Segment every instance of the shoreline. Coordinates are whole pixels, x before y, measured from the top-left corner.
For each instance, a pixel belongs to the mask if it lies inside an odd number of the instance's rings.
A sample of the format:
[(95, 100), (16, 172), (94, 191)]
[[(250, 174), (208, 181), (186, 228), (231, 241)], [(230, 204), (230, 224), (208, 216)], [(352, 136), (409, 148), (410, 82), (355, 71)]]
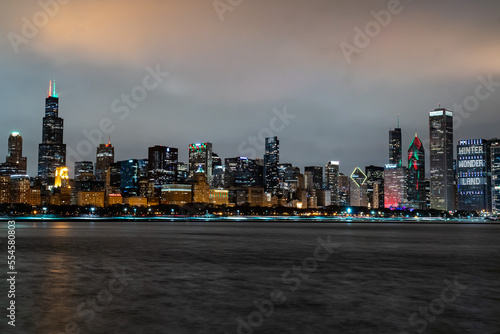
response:
[(289, 216), (266, 217), (242, 216), (216, 217), (206, 217), (202, 216), (198, 217), (171, 217), (167, 216), (147, 217), (95, 217), (89, 216), (87, 217), (1, 217), (6, 222), (10, 220), (29, 222), (83, 222), (87, 221), (100, 222), (207, 222), (230, 223), (234, 222), (279, 223), (330, 223), (367, 224), (410, 224), (414, 225), (423, 224), (462, 224), (493, 225), (500, 224), (500, 221), (496, 221), (483, 219), (459, 219), (429, 218), (349, 218), (327, 217), (311, 217)]

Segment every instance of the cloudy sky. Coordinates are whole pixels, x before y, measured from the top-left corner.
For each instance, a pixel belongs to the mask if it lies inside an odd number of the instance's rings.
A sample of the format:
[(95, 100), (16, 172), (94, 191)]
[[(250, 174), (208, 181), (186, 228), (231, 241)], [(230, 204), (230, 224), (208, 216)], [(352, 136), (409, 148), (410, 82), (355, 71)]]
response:
[[(116, 159), (146, 158), (148, 145), (165, 145), (179, 148), (181, 161), (187, 161), (188, 143), (211, 141), (215, 151), (224, 158), (251, 154), (253, 145), (248, 138), (268, 134), (271, 124), (280, 140), (281, 161), (300, 166), (323, 165), (330, 160), (340, 160), (342, 172), (349, 173), (357, 166), (388, 163), (388, 129), (396, 126), (397, 114), (401, 115), (405, 152), (416, 131), (424, 142), (428, 136), (428, 111), (440, 105), (450, 109), (467, 101), (472, 111), (456, 120), (455, 139), (500, 137), (500, 85), (479, 89), (481, 99), (474, 98), (481, 78), (500, 82), (500, 4), (497, 0), (467, 1), (418, 1), (402, 0), (399, 6), (388, 5), (388, 1), (312, 0), (105, 0), (72, 0), (12, 1), (0, 0), (0, 90), (2, 105), (0, 128), (0, 155), (6, 155), (8, 134), (12, 131), (21, 131), (30, 175), (36, 175), (38, 144), (41, 140), (41, 126), (48, 83), (55, 75), (60, 99), (60, 115), (65, 121), (65, 143), (84, 160), (95, 160), (95, 149), (86, 154), (89, 141), (83, 132), (96, 133), (100, 122), (111, 122), (111, 141), (115, 145)], [(148, 68), (168, 72), (159, 86), (147, 91), (147, 95), (133, 107), (127, 117), (115, 111), (124, 105), (120, 100), (123, 95), (140, 92)], [(274, 120), (276, 111), (293, 115), (286, 125)], [(375, 21), (372, 11), (387, 13), (390, 8), (394, 13), (382, 17), (384, 27)], [(347, 59), (340, 45), (358, 48)], [(357, 29), (370, 29), (368, 39), (357, 36)], [(263, 154), (262, 147), (258, 147), (258, 156)]]

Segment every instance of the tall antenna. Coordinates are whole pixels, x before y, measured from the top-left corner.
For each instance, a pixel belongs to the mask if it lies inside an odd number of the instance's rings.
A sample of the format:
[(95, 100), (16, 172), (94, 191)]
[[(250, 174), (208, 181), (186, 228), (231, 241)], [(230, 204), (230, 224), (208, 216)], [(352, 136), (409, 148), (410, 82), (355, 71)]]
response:
[(400, 128), (400, 114), (398, 114), (397, 117), (397, 128)]

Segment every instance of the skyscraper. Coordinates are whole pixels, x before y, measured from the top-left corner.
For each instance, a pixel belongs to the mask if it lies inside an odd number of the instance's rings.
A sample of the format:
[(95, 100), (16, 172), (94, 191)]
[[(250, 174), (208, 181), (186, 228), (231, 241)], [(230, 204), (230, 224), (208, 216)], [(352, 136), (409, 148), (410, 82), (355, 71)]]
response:
[(423, 145), (416, 134), (408, 150), (408, 201), (410, 206), (417, 209), (426, 209), (425, 179), (425, 150)]
[(312, 177), (312, 188), (316, 190), (320, 190), (323, 189), (323, 168), (320, 166), (306, 166), (304, 170), (305, 173), (310, 172)]
[(97, 181), (102, 181), (102, 182), (106, 181), (106, 173), (110, 167), (114, 162), (114, 148), (109, 139), (107, 144), (102, 143), (97, 147), (96, 158), (95, 173)]
[(389, 133), (389, 164), (394, 164), (401, 168), (402, 165), (402, 135), (401, 128), (399, 128), (399, 114), (398, 116), (398, 127), (390, 130)]
[(213, 161), (212, 154), (212, 143), (205, 143), (189, 144), (189, 179), (194, 180), (194, 176), (197, 171), (201, 168), (207, 177), (207, 181), (210, 186), (212, 183), (212, 165)]
[(401, 208), (407, 206), (407, 172), (406, 168), (400, 167), (396, 164), (389, 164), (385, 166), (384, 175), (384, 204), (385, 208)]
[(500, 139), (490, 139), (490, 160), (492, 180), (492, 190), (491, 188), (492, 196), (492, 212), (495, 214), (500, 214)]
[(340, 161), (330, 161), (325, 164), (325, 189), (331, 191), (331, 205), (339, 205), (339, 169)]
[(65, 166), (66, 156), (66, 146), (63, 142), (63, 119), (58, 116), (59, 104), (59, 100), (55, 86), (55, 82), (50, 81), (48, 96), (45, 103), (45, 115), (43, 119), (42, 141), (39, 145), (38, 171), (38, 175), (41, 179), (43, 184), (46, 185), (53, 184), (55, 175), (56, 168)]
[(455, 211), (455, 193), (453, 163), (453, 112), (443, 108), (438, 108), (429, 113), (430, 143), (430, 181), (431, 193), (430, 195), (431, 209), (446, 211)]
[(8, 142), (8, 153), (5, 164), (1, 164), (0, 169), (0, 174), (9, 175), (19, 174), (24, 175), (27, 171), (27, 158), (22, 156), (22, 151), (23, 141), (21, 135), (17, 132), (12, 132), (9, 137)]
[(278, 194), (279, 188), (279, 175), (278, 171), (279, 161), (279, 141), (276, 136), (274, 137), (269, 137), (265, 139), (264, 171), (264, 179), (265, 191), (274, 195)]
[(376, 208), (383, 207), (384, 199), (384, 167), (370, 165), (365, 167), (365, 173), (367, 178), (366, 182), (367, 190), (367, 195), (368, 203), (371, 208)]
[(215, 188), (220, 188), (224, 187), (224, 181), (225, 165), (222, 164), (222, 160), (219, 156), (219, 155), (213, 152), (212, 153), (212, 182), (211, 186)]
[(155, 188), (158, 188), (158, 194), (160, 193), (161, 185), (170, 184), (177, 182), (178, 149), (175, 148), (157, 145), (148, 149), (148, 174), (149, 178), (154, 180)]
[(236, 157), (234, 158), (225, 158), (225, 164), (226, 168), (225, 175), (225, 181), (224, 183), (226, 188), (235, 187), (263, 187), (263, 166), (262, 159), (249, 159), (246, 157)]
[(366, 207), (368, 206), (367, 191), (367, 187), (366, 183), (367, 177), (365, 173), (357, 166), (353, 171), (350, 177), (350, 205), (355, 206), (361, 206)]
[(490, 155), (489, 144), (487, 140), (481, 139), (473, 139), (471, 140), (459, 140), (457, 147), (458, 203), (458, 210), (471, 211), (482, 211), (491, 212), (491, 196)]

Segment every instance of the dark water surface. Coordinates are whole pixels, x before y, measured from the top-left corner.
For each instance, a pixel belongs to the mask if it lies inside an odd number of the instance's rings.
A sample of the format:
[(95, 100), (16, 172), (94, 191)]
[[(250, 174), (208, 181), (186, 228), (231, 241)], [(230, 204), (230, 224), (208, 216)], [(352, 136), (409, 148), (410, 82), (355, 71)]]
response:
[[(478, 333), (500, 333), (500, 225), (445, 225), (314, 223), (212, 222), (17, 222), (17, 276), (16, 297), (17, 309), (16, 328), (7, 327), (6, 309), (8, 287), (5, 278), (0, 284), (1, 317), (0, 333), (121, 333), (405, 333)], [(6, 256), (6, 224), (1, 223), (2, 250)], [(335, 245), (327, 250), (319, 245), (318, 238)], [(8, 265), (2, 260), (1, 274), (5, 277)]]

